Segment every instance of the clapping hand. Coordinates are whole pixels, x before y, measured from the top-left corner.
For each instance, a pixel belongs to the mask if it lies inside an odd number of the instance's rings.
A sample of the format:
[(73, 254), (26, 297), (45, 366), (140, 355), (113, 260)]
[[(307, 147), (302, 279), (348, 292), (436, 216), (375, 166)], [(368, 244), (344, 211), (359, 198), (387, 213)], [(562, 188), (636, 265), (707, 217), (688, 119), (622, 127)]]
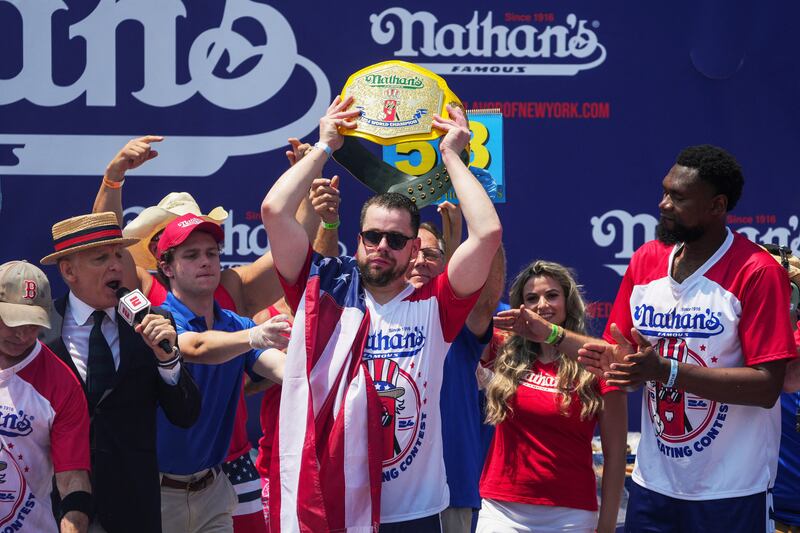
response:
[(341, 199), (339, 189), (339, 178), (336, 174), (332, 179), (319, 178), (314, 180), (310, 190), (311, 202), (315, 211), (325, 223), (332, 224), (339, 221), (339, 207)]
[(303, 143), (297, 138), (292, 137), (288, 139), (291, 149), (285, 152), (287, 159), (289, 160), (290, 166), (294, 166), (299, 161), (314, 148), (308, 143)]
[(636, 346), (623, 336), (616, 324), (612, 324), (609, 331), (617, 344), (597, 343), (586, 343), (578, 352), (578, 361), (584, 365), (586, 369), (599, 377), (606, 379), (609, 385), (620, 387), (630, 390), (640, 387), (646, 380), (661, 380), (664, 375), (664, 368), (663, 363), (667, 362), (657, 354), (650, 343), (634, 328), (630, 329), (632, 337), (636, 342)]

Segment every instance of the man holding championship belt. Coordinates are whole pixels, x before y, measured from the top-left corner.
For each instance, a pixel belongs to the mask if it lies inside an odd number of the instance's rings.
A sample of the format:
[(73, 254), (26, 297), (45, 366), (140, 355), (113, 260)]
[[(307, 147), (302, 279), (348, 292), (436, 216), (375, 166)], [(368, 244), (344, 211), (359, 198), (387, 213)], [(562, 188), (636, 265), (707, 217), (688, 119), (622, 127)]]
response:
[[(356, 72), (322, 118), (315, 149), (280, 177), (262, 203), (262, 214), (288, 303), (297, 311), (287, 357), (276, 442), (273, 451), (270, 486), (280, 487), (280, 494), (270, 500), (273, 531), (375, 531), (380, 523), (380, 531), (441, 531), (439, 513), (448, 506), (449, 497), (443, 461), (439, 401), (445, 355), (476, 300), (501, 240), (501, 225), (489, 197), (462, 160), (470, 135), (464, 114), (442, 79), (410, 63), (391, 61)], [(306, 234), (293, 217), (298, 205), (332, 153), (348, 170), (380, 194), (369, 199), (362, 208), (356, 257), (323, 258), (312, 252)], [(408, 266), (419, 250), (419, 208), (442, 194), (451, 183), (458, 195), (469, 235), (456, 251), (443, 273), (416, 289), (404, 278)], [(356, 135), (385, 144), (404, 141), (417, 134), (429, 139), (444, 134), (440, 144), (443, 164), (430, 176), (410, 177), (384, 166), (348, 135)], [(391, 392), (393, 415), (388, 417), (380, 396)], [(387, 106), (385, 90), (398, 89)]]

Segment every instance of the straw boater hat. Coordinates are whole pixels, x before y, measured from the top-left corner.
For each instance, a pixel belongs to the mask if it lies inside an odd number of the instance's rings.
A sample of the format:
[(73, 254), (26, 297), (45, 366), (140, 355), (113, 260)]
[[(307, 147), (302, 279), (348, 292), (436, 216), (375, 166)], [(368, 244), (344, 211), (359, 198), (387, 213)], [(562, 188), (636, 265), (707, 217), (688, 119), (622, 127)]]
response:
[(155, 235), (166, 227), (168, 223), (180, 216), (192, 213), (205, 220), (213, 222), (219, 225), (227, 219), (229, 213), (220, 206), (214, 208), (207, 215), (203, 215), (198, 204), (188, 192), (172, 192), (162, 199), (157, 205), (144, 209), (136, 218), (126, 225), (123, 231), (124, 236), (137, 239), (138, 243), (129, 249), (137, 266), (154, 271), (157, 267), (157, 261), (148, 248), (151, 240)]
[(52, 226), (52, 235), (55, 252), (42, 258), (40, 262), (45, 265), (54, 264), (57, 259), (76, 252), (96, 247), (115, 244), (129, 246), (136, 243), (137, 239), (123, 237), (122, 233), (115, 214), (110, 212), (105, 212), (74, 217), (59, 222)]

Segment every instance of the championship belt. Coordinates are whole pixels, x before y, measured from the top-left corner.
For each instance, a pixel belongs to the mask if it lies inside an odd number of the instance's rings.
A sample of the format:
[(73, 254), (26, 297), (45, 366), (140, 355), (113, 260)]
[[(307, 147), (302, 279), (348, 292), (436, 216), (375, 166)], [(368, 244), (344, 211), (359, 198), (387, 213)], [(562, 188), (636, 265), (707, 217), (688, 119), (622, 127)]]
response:
[[(384, 146), (410, 141), (426, 141), (436, 139), (442, 133), (432, 128), (433, 113), (448, 119), (447, 103), (464, 108), (457, 96), (449, 90), (443, 78), (423, 68), (408, 62), (392, 60), (379, 63), (360, 70), (349, 77), (342, 90), (342, 98), (354, 96), (353, 106), (361, 111), (356, 129), (342, 129), (341, 133), (345, 136), (343, 145), (332, 157), (356, 178), (376, 193), (395, 192), (407, 196), (420, 208), (432, 203), (447, 192), (452, 185), (444, 163), (440, 163), (427, 173), (419, 176), (409, 175), (386, 163), (371, 152), (354, 137), (360, 137)], [(469, 153), (468, 148), (460, 155), (463, 162), (468, 165)]]

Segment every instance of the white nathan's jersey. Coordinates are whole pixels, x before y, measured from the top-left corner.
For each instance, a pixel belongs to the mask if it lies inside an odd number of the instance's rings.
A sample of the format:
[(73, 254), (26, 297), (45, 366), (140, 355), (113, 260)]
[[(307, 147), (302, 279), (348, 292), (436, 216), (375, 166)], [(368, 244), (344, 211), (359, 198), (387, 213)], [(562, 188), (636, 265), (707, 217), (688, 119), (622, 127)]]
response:
[[(677, 283), (670, 275), (670, 267), (681, 246), (667, 246), (657, 241), (647, 243), (635, 253), (622, 282), (608, 325), (615, 323), (628, 338), (633, 326), (651, 342), (660, 355), (683, 363), (712, 368), (752, 366), (796, 356), (787, 310), (789, 298), (786, 272), (771, 256), (742, 236), (729, 231), (725, 242), (710, 259), (682, 283)], [(704, 500), (736, 497), (763, 492), (774, 483), (780, 436), (779, 404), (769, 409), (714, 401), (659, 383), (649, 382), (643, 391), (642, 432), (633, 480), (646, 488), (675, 498)], [(605, 338), (613, 342), (607, 328)]]
[(449, 496), (442, 450), (440, 399), (444, 360), (450, 346), (462, 327), (478, 295), (458, 300), (453, 294), (446, 274), (442, 274), (418, 290), (409, 285), (392, 300), (383, 305), (378, 304), (366, 293), (366, 304), (370, 317), (369, 335), (363, 354), (382, 404), (382, 424), (384, 429), (383, 472), (381, 496), (381, 523), (405, 521), (436, 514), (448, 506)]

